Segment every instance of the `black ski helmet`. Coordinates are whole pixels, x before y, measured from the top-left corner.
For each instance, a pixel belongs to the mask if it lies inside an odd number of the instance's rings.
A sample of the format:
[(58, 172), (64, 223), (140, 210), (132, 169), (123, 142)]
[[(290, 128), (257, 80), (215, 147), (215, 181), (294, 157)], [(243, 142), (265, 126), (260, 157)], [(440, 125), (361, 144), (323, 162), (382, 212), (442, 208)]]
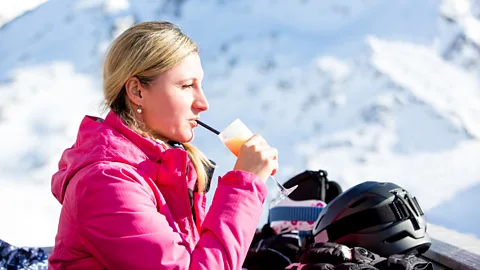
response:
[(356, 246), (365, 248), (386, 258), (392, 254), (405, 253), (416, 249), (421, 254), (430, 248), (431, 241), (426, 231), (426, 221), (422, 210), (415, 197), (411, 196), (409, 192), (395, 184), (387, 182), (364, 182), (353, 187), (342, 193), (328, 204), (319, 215), (312, 232), (316, 242), (335, 242), (352, 247)]

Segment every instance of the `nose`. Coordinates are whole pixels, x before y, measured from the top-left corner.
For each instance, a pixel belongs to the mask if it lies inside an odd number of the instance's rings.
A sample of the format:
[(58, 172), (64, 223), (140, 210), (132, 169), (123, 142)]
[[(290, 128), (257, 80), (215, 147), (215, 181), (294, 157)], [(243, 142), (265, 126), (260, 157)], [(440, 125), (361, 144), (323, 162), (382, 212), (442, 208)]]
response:
[(196, 111), (201, 112), (208, 110), (209, 106), (208, 102), (202, 88), (199, 88), (196, 92), (194, 99), (193, 106)]

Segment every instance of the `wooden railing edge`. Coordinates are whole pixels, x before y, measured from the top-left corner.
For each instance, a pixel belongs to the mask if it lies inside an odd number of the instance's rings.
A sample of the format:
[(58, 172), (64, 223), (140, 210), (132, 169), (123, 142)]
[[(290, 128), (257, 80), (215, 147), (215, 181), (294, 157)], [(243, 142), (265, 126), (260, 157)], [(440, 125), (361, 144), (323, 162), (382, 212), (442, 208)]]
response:
[(480, 269), (480, 255), (471, 252), (459, 247), (450, 244), (437, 239), (432, 238), (432, 244), (428, 251), (423, 254), (422, 257), (427, 260), (432, 262), (439, 269), (469, 270), (476, 270)]

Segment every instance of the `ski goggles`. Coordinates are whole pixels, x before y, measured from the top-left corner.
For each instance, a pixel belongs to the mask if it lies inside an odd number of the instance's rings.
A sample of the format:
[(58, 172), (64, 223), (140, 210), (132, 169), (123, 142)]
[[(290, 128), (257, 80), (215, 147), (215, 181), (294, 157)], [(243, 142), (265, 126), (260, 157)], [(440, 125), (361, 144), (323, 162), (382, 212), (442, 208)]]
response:
[(315, 222), (326, 205), (325, 202), (318, 200), (310, 200), (296, 201), (292, 200), (287, 197), (285, 197), (280, 200), (274, 200), (270, 207), (269, 214), (269, 223), (271, 228), (278, 234), (294, 231), (304, 232), (313, 230)]

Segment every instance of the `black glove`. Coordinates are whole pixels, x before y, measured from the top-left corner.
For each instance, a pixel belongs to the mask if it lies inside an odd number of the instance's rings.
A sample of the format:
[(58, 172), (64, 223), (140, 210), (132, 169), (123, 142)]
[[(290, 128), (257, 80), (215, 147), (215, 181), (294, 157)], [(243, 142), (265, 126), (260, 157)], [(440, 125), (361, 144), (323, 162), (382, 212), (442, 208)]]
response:
[(387, 260), (387, 268), (385, 269), (402, 270), (434, 270), (432, 262), (428, 262), (418, 257), (413, 254), (402, 255), (400, 254), (394, 254), (396, 255), (391, 255)]
[(297, 269), (305, 270), (333, 270), (335, 269), (333, 265), (326, 263), (314, 263), (310, 264), (304, 264), (300, 265), (296, 264), (291, 265), (284, 269), (285, 270), (299, 270)]
[(375, 253), (372, 252), (364, 248), (360, 247), (355, 247), (353, 248), (352, 249), (352, 262), (354, 262), (360, 264), (367, 264), (374, 265), (381, 262), (386, 260), (386, 258), (384, 258)]
[(328, 263), (334, 265), (346, 262), (350, 262), (352, 259), (352, 252), (350, 248), (344, 245), (339, 244), (330, 242), (322, 242), (318, 243), (315, 243), (311, 245), (304, 251), (299, 260), (300, 263)]
[(343, 263), (336, 266), (335, 266), (334, 270), (380, 270), (372, 265), (366, 264), (348, 263)]

